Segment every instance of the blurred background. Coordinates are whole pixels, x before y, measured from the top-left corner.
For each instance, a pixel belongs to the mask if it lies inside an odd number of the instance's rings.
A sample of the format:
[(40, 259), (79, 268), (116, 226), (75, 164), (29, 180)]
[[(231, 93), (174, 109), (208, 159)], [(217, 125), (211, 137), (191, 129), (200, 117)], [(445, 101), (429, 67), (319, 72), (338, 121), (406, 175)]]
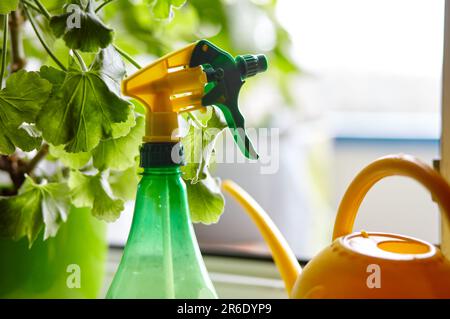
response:
[[(360, 169), (379, 156), (400, 152), (413, 154), (430, 164), (439, 152), (441, 77), (444, 10), (444, 0), (408, 0), (314, 0), (190, 0), (181, 8), (174, 11), (170, 22), (156, 20), (141, 0), (122, 0), (103, 9), (106, 21), (117, 28), (116, 43), (136, 58), (143, 65), (168, 52), (200, 38), (206, 38), (234, 54), (262, 52), (269, 57), (269, 72), (251, 81), (241, 95), (241, 107), (250, 128), (276, 128), (271, 134), (279, 141), (277, 149), (260, 149), (261, 161), (233, 164), (217, 164), (215, 176), (234, 179), (251, 194), (272, 217), (294, 249), (299, 259), (308, 260), (330, 241), (337, 206), (347, 186)], [(354, 228), (402, 233), (437, 243), (439, 236), (438, 208), (420, 186), (400, 178), (390, 178), (375, 186), (364, 202)], [(227, 197), (226, 210), (217, 225), (196, 225), (198, 239), (204, 252), (229, 255), (264, 256), (268, 253), (262, 240), (244, 212)], [(113, 246), (124, 246), (131, 222), (133, 203), (129, 202), (119, 221), (109, 226), (109, 240)], [(219, 142), (219, 153), (236, 147), (226, 139)], [(271, 163), (278, 168), (270, 174), (262, 174), (261, 169)]]

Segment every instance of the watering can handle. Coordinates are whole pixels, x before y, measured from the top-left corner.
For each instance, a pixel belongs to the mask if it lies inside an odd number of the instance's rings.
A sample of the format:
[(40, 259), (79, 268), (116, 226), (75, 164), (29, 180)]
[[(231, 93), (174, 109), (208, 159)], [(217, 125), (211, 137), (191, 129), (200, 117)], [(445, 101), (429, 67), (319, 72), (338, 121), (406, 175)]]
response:
[(344, 195), (339, 207), (335, 222), (333, 236), (333, 240), (340, 237), (351, 233), (358, 210), (365, 196), (371, 187), (380, 180), (385, 177), (392, 176), (402, 176), (409, 177), (417, 181), (430, 191), (433, 197), (441, 207), (442, 211), (450, 218), (450, 186), (439, 173), (413, 156), (400, 154), (398, 155), (390, 155), (376, 160), (364, 168), (353, 180)]

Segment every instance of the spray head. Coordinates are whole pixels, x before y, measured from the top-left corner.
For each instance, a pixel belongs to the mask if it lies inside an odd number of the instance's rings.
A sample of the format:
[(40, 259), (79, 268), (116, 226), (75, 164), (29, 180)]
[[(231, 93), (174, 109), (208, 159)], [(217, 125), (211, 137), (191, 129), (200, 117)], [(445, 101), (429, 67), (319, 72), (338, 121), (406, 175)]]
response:
[(143, 142), (177, 142), (180, 137), (177, 133), (178, 125), (178, 113), (200, 109), (210, 105), (216, 105), (223, 113), (229, 128), (237, 145), (246, 157), (257, 160), (258, 156), (252, 144), (245, 131), (245, 121), (238, 107), (238, 96), (245, 79), (267, 70), (267, 58), (263, 55), (240, 55), (235, 58), (225, 51), (206, 40), (201, 40), (163, 57), (123, 81), (122, 86), (123, 94), (140, 100), (147, 107), (146, 122), (146, 134)]

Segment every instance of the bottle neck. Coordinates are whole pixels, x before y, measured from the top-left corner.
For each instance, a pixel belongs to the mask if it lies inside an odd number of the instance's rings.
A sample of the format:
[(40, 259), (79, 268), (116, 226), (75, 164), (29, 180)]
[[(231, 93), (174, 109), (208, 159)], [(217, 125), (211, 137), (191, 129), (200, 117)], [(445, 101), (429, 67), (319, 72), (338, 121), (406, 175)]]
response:
[(150, 142), (142, 144), (140, 151), (140, 166), (144, 168), (176, 167), (184, 164), (184, 153), (182, 145), (179, 141), (178, 143), (172, 142)]
[[(139, 183), (137, 191), (133, 223), (140, 226), (135, 229), (143, 227), (143, 232), (150, 225), (162, 223), (160, 219), (170, 218), (166, 216), (172, 215), (182, 220), (189, 219), (188, 212), (186, 188), (183, 180), (181, 176), (181, 171), (180, 166), (166, 166), (164, 167), (146, 167), (142, 173), (142, 177)], [(146, 236), (145, 233), (140, 236)]]
[(148, 167), (144, 167), (144, 170), (142, 174), (144, 176), (151, 176), (172, 175), (181, 175), (181, 170), (179, 165), (173, 165), (169, 166), (164, 166)]

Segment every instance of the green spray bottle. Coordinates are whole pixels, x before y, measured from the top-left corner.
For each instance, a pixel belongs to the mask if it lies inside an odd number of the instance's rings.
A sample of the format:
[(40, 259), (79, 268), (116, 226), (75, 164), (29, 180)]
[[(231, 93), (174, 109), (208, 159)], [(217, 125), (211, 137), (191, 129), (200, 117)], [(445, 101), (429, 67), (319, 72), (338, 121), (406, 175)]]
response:
[(210, 105), (216, 105), (223, 113), (235, 141), (245, 156), (251, 159), (259, 158), (245, 131), (244, 119), (238, 108), (238, 96), (245, 79), (267, 69), (267, 61), (264, 55), (245, 55), (234, 57), (204, 39), (186, 47), (163, 57), (123, 81), (122, 86), (122, 94), (138, 99), (146, 108), (146, 129), (141, 148), (140, 164), (144, 171), (138, 188), (132, 225), (120, 264), (107, 294), (107, 298), (217, 298), (217, 295), (206, 270), (191, 223), (185, 185), (181, 175), (180, 167), (183, 163), (183, 149), (180, 143), (178, 113), (202, 109)]

